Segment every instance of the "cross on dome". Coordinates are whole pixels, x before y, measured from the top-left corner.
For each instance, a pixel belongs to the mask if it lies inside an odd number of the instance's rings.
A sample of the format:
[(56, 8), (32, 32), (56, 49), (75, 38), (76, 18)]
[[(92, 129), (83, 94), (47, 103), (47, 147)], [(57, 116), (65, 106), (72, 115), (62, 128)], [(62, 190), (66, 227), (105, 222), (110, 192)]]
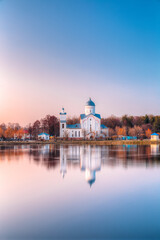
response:
[(88, 101), (87, 101), (85, 106), (95, 106), (95, 104), (91, 99), (90, 97)]

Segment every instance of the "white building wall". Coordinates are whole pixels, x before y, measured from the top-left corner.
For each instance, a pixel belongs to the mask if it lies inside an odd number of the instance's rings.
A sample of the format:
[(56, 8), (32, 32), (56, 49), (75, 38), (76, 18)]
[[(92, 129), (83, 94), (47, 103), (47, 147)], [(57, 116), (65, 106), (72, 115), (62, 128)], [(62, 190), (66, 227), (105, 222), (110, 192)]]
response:
[(157, 135), (151, 135), (151, 140), (155, 140), (153, 141), (159, 140), (159, 136)]
[(64, 108), (62, 108), (62, 111), (60, 113), (60, 137), (64, 137), (65, 136), (66, 126), (66, 119), (67, 115), (64, 110)]
[(101, 130), (101, 120), (98, 118), (92, 115), (90, 115), (84, 119), (81, 120), (81, 128), (85, 130), (87, 135), (89, 133), (92, 132), (99, 135)]
[(82, 138), (82, 129), (66, 129), (67, 133), (69, 138)]
[(39, 140), (40, 139), (49, 140), (49, 135), (41, 134), (43, 135), (38, 135)]
[(109, 137), (109, 132), (108, 128), (103, 128), (105, 129), (101, 129), (101, 133), (105, 135), (107, 137)]
[(94, 114), (95, 114), (95, 106), (85, 106), (85, 115)]

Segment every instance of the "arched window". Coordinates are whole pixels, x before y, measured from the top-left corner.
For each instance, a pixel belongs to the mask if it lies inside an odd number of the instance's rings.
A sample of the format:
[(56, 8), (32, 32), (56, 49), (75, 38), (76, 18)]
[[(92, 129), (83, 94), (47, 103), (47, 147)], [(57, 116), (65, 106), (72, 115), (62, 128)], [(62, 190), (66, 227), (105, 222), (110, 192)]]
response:
[(75, 131), (75, 137), (77, 137), (77, 131)]

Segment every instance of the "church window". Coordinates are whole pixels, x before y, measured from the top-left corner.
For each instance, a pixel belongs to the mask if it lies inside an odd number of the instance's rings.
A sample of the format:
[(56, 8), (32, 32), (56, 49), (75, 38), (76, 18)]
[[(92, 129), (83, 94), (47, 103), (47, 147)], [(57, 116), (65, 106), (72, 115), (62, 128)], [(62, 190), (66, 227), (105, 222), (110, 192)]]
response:
[(75, 137), (77, 137), (77, 131), (75, 131)]
[(62, 128), (64, 128), (64, 124), (62, 124)]
[(79, 132), (79, 138), (80, 136), (80, 130)]

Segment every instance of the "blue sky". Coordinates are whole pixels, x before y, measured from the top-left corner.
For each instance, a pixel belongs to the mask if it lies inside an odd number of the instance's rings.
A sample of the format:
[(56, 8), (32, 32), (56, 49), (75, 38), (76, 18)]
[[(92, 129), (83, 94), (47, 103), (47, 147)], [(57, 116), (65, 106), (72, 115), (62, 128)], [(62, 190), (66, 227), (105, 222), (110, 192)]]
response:
[(151, 114), (159, 114), (159, 110), (160, 98), (159, 94), (160, 84), (160, 0), (137, 0), (132, 1), (116, 0), (78, 0), (74, 1), (68, 0), (13, 0), (0, 0), (0, 63), (1, 67), (0, 76), (0, 122), (19, 122), (23, 124), (30, 122), (42, 117), (46, 114), (53, 114), (57, 116), (62, 106), (66, 108), (67, 113), (71, 116), (78, 115), (84, 111), (84, 104), (90, 96), (96, 103), (96, 111), (106, 118), (112, 114), (119, 116), (126, 114), (141, 115), (146, 113)]

